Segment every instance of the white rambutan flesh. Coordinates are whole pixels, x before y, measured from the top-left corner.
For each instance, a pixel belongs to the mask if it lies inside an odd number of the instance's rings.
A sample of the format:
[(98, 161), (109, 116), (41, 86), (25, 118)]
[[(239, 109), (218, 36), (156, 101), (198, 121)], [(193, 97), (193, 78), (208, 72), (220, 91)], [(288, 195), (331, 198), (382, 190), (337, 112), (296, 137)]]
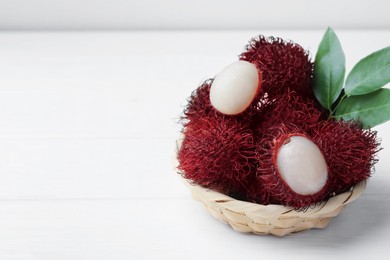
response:
[(302, 195), (312, 195), (321, 191), (324, 187), (328, 179), (328, 168), (324, 157), (317, 145), (308, 139), (302, 136), (291, 136), (286, 139), (280, 148), (277, 155), (277, 165), (280, 176), (289, 187), (296, 193)]
[(236, 115), (242, 112), (248, 108), (254, 99), (260, 89), (261, 81), (261, 75), (254, 64), (246, 61), (237, 61), (224, 68), (215, 78), (211, 86), (210, 93), (210, 101), (213, 107), (220, 112), (227, 115)]

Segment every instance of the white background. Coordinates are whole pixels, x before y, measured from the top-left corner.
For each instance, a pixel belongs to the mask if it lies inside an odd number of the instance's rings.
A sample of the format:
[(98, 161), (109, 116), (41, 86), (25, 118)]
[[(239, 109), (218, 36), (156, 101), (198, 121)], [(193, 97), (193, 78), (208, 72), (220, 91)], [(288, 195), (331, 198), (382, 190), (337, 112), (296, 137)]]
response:
[[(180, 129), (176, 123), (187, 98), (202, 80), (215, 75), (227, 64), (235, 60), (249, 39), (260, 33), (292, 39), (311, 51), (314, 55), (325, 28), (332, 18), (336, 28), (349, 28), (336, 30), (346, 53), (348, 72), (359, 59), (372, 52), (390, 44), (389, 22), (384, 6), (364, 7), (371, 18), (364, 22), (352, 13), (346, 16), (354, 19), (348, 21), (339, 11), (329, 16), (330, 1), (322, 8), (317, 20), (307, 24), (300, 14), (302, 9), (286, 1), (281, 1), (291, 8), (282, 11), (287, 15), (281, 20), (267, 13), (267, 24), (272, 16), (277, 22), (270, 30), (256, 25), (257, 30), (230, 30), (253, 25), (247, 15), (237, 14), (233, 19), (242, 23), (227, 23), (229, 17), (224, 14), (238, 10), (238, 4), (227, 5), (221, 14), (214, 12), (222, 6), (222, 1), (207, 5), (216, 18), (212, 20), (203, 14), (200, 20), (191, 19), (201, 10), (193, 5), (188, 16), (174, 17), (166, 15), (173, 10), (190, 9), (182, 4), (173, 5), (174, 1), (165, 1), (166, 10), (161, 10), (158, 3), (149, 1), (138, 2), (112, 1), (56, 1), (0, 1), (0, 26), (8, 31), (0, 31), (0, 259), (226, 259), (249, 258), (278, 259), (381, 258), (388, 254), (390, 223), (390, 152), (390, 123), (377, 127), (384, 149), (380, 153), (380, 160), (363, 196), (351, 205), (324, 230), (314, 230), (281, 238), (240, 234), (212, 218), (199, 203), (192, 200), (188, 190), (176, 175), (171, 163), (175, 141)], [(178, 28), (209, 29), (192, 31), (156, 31), (151, 28)], [(101, 28), (137, 28), (137, 31), (86, 31)], [(28, 29), (83, 29), (79, 31), (24, 31)], [(302, 1), (310, 16), (314, 17), (313, 4)], [(277, 11), (278, 4), (269, 2), (264, 9)], [(122, 7), (136, 6), (130, 18)], [(378, 15), (374, 16), (369, 10), (378, 10)], [(256, 8), (245, 8), (253, 14)], [(215, 27), (225, 30), (209, 30)]]
[(331, 26), (337, 29), (388, 29), (390, 25), (390, 17), (388, 13), (390, 5), (388, 0), (328, 0), (324, 1), (318, 0), (242, 0), (238, 1), (220, 0), (125, 0), (13, 0), (0, 0), (0, 28), (9, 30), (16, 29), (49, 29), (53, 30), (64, 29), (169, 29), (274, 29), (321, 29)]

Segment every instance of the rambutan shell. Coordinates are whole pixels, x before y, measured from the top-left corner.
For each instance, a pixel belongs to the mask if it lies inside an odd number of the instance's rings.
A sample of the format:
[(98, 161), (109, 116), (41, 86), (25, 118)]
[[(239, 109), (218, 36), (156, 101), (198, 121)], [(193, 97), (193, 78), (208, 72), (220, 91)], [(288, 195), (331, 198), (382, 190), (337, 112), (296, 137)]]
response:
[(191, 181), (204, 187), (212, 189), (237, 198), (243, 199), (247, 193), (249, 176), (254, 176), (256, 171), (255, 146), (252, 131), (244, 125), (238, 123), (224, 118), (205, 117), (197, 120), (196, 124), (192, 124), (188, 125), (184, 132), (184, 139), (180, 150), (178, 154), (179, 165), (178, 169), (183, 173), (183, 177)]
[(296, 91), (300, 95), (308, 97), (313, 97), (313, 93), (311, 84), (313, 76), (313, 64), (310, 59), (308, 52), (304, 50), (301, 46), (291, 41), (286, 41), (280, 38), (270, 37), (266, 38), (265, 36), (261, 35), (252, 39), (246, 47), (246, 50), (240, 55), (240, 59), (250, 62), (256, 65), (261, 72), (263, 77), (262, 93), (259, 93), (260, 97), (267, 93), (271, 98), (287, 91)]
[(338, 194), (348, 190), (358, 183), (369, 178), (373, 170), (373, 166), (377, 161), (377, 154), (380, 149), (380, 144), (376, 132), (368, 129), (363, 129), (355, 122), (347, 122), (330, 120), (320, 122), (317, 126), (312, 129), (312, 138), (316, 142), (323, 152), (327, 161), (332, 179), (332, 192)]
[(317, 125), (319, 121), (325, 117), (325, 113), (314, 100), (301, 96), (293, 90), (279, 95), (265, 105), (261, 113), (255, 114), (253, 121), (253, 126), (256, 137), (262, 135), (264, 131), (266, 131), (276, 125), (283, 124), (294, 126), (298, 127), (304, 131), (308, 131)]
[(184, 115), (182, 118), (182, 123), (185, 127), (189, 122), (195, 122), (201, 118), (205, 118), (209, 116), (214, 117), (218, 117), (219, 115), (217, 111), (212, 107), (210, 100), (210, 90), (213, 79), (208, 79), (195, 90), (191, 93), (184, 111)]

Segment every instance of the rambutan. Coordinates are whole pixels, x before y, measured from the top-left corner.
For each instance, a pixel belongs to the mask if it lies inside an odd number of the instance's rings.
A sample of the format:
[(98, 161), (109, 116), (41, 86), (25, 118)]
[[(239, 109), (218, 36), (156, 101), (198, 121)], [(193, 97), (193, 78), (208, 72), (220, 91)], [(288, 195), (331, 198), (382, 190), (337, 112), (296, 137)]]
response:
[(244, 125), (223, 118), (205, 117), (197, 120), (196, 124), (189, 124), (183, 133), (185, 137), (178, 155), (179, 165), (178, 169), (182, 172), (183, 177), (197, 184), (241, 199), (245, 196), (248, 183), (248, 176), (254, 175), (256, 170), (255, 147), (252, 131)]
[(291, 91), (279, 95), (265, 106), (262, 112), (254, 115), (253, 126), (256, 135), (261, 135), (262, 133), (275, 125), (284, 124), (295, 126), (307, 131), (316, 126), (321, 119), (326, 115), (314, 100), (300, 96), (295, 91)]
[(332, 191), (336, 194), (344, 192), (348, 190), (358, 183), (370, 177), (374, 165), (377, 161), (376, 155), (379, 150), (380, 143), (377, 138), (375, 131), (362, 129), (357, 123), (329, 120), (320, 122), (317, 126), (312, 129), (312, 135), (314, 140), (322, 150), (325, 156), (331, 172), (330, 175), (334, 177), (332, 181)]
[(262, 35), (252, 39), (246, 47), (246, 51), (240, 55), (240, 59), (253, 63), (261, 71), (263, 80), (262, 91), (258, 97), (264, 96), (264, 92), (268, 94), (269, 98), (272, 98), (288, 91), (295, 91), (300, 95), (308, 97), (313, 97), (313, 93), (311, 85), (313, 74), (313, 64), (310, 60), (309, 54), (299, 45), (290, 41), (285, 41), (280, 38), (269, 37), (267, 38)]
[[(301, 208), (326, 199), (330, 193), (330, 181), (329, 171), (324, 158), (316, 143), (300, 128), (294, 125), (279, 124), (272, 127), (263, 133), (262, 137), (258, 142), (256, 152), (256, 156), (258, 164), (256, 182), (251, 188), (249, 197), (253, 199), (258, 203), (265, 203), (256, 199), (264, 197), (263, 193), (268, 193), (271, 201), (284, 205), (296, 208)], [(292, 152), (288, 153), (281, 158), (281, 152), (286, 145), (294, 145)]]

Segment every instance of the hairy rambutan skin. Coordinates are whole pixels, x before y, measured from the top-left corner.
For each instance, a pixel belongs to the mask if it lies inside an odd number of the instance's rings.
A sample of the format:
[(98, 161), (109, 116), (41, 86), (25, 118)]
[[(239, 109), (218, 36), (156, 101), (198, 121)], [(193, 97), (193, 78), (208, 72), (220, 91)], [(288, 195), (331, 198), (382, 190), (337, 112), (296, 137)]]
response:
[(284, 124), (298, 127), (304, 131), (308, 131), (317, 125), (319, 121), (325, 118), (325, 113), (322, 108), (319, 107), (317, 102), (311, 99), (301, 96), (293, 90), (279, 95), (271, 102), (265, 106), (262, 112), (254, 116), (255, 117), (253, 125), (255, 136), (261, 136), (265, 130), (266, 131), (276, 125)]
[(212, 189), (234, 197), (242, 199), (247, 192), (248, 180), (248, 176), (254, 175), (256, 170), (255, 147), (252, 131), (244, 125), (223, 118), (205, 117), (197, 120), (196, 124), (189, 124), (183, 133), (185, 137), (178, 155), (179, 164), (178, 168), (184, 177), (189, 180), (204, 187)]
[(330, 170), (330, 176), (332, 176), (332, 192), (338, 194), (348, 190), (361, 181), (365, 180), (370, 177), (374, 165), (377, 161), (377, 154), (380, 149), (380, 144), (375, 131), (363, 129), (356, 123), (330, 120), (320, 122), (317, 126), (312, 129), (312, 135), (314, 140), (323, 152)]
[(313, 93), (311, 85), (313, 76), (313, 64), (310, 59), (308, 52), (303, 49), (300, 45), (290, 41), (285, 41), (280, 38), (270, 37), (266, 38), (265, 36), (261, 35), (252, 39), (246, 47), (246, 51), (240, 55), (240, 59), (253, 63), (261, 71), (263, 80), (262, 85), (262, 90), (257, 97), (262, 97), (266, 92), (271, 99), (287, 91), (296, 91), (299, 95), (307, 97), (313, 97)]
[(208, 79), (194, 91), (192, 92), (184, 111), (184, 115), (182, 118), (182, 124), (185, 125), (192, 121), (194, 122), (201, 118), (204, 118), (209, 116), (214, 117), (218, 117), (218, 111), (215, 110), (211, 104), (210, 99), (210, 90), (213, 79)]
[[(302, 136), (312, 141), (317, 144), (305, 131), (295, 125), (280, 124), (269, 128), (267, 131), (264, 131), (257, 144), (256, 155), (258, 166), (256, 174), (256, 183), (251, 188), (249, 194), (249, 198), (260, 204), (267, 204), (270, 202), (296, 208), (302, 208), (321, 201), (329, 197), (331, 193), (331, 184), (329, 176), (325, 186), (317, 193), (310, 195), (302, 195), (293, 191), (283, 179), (279, 171), (277, 164), (277, 159), (279, 150), (288, 139), (293, 136)], [(264, 194), (268, 194), (268, 201), (264, 200)]]

